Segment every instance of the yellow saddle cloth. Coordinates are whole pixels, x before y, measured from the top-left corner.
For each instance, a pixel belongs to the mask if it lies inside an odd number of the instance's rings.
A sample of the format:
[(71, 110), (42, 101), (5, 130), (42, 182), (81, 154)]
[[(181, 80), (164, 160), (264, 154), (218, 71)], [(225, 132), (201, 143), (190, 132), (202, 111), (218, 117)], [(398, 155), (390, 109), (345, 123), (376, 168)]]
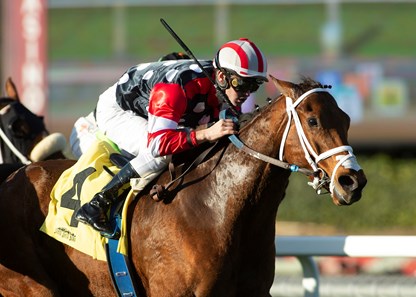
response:
[[(121, 169), (112, 164), (109, 158), (110, 154), (118, 152), (110, 143), (104, 140), (97, 140), (81, 158), (70, 168), (64, 171), (53, 188), (50, 195), (51, 199), (49, 206), (48, 214), (40, 230), (59, 241), (91, 256), (95, 259), (106, 261), (106, 255), (105, 250), (106, 238), (101, 235), (91, 227), (75, 220), (75, 212), (85, 203), (89, 202), (96, 193), (111, 180), (112, 176), (107, 170), (115, 174)], [(118, 253), (127, 254), (126, 227), (124, 224), (121, 228), (121, 236), (118, 248)], [(131, 190), (126, 199), (123, 209), (123, 217), (125, 218), (128, 204), (134, 199), (135, 194)]]

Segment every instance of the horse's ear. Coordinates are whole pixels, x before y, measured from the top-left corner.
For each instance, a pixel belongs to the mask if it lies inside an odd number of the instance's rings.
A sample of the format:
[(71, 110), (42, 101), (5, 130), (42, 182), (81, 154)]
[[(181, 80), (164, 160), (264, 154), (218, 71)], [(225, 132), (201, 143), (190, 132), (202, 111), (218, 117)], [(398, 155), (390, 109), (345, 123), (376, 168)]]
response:
[(17, 89), (11, 78), (10, 77), (6, 80), (5, 87), (5, 91), (7, 96), (16, 100), (16, 101), (20, 101), (19, 95), (18, 94)]
[(269, 75), (269, 76), (278, 90), (285, 96), (287, 97), (294, 98), (294, 94), (293, 90), (297, 89), (296, 88), (296, 85), (290, 82), (286, 81), (280, 80), (271, 75)]

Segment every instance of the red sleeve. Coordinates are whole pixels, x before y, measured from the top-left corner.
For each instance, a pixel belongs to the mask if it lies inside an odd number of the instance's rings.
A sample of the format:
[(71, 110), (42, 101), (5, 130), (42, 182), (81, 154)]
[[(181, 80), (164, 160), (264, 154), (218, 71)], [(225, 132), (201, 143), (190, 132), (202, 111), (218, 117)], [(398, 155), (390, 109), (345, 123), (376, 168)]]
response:
[(180, 85), (176, 84), (159, 83), (155, 85), (150, 95), (149, 104), (149, 117), (148, 140), (148, 144), (153, 156), (160, 156), (174, 154), (191, 148), (197, 145), (194, 131), (184, 130), (177, 130), (179, 121), (186, 110), (188, 100), (183, 90)]
[(186, 84), (185, 88), (186, 94), (188, 98), (193, 98), (197, 94), (208, 94), (208, 96), (206, 104), (212, 108), (213, 112), (213, 119), (210, 121), (218, 120), (219, 116), (219, 112), (221, 108), (222, 102), (217, 98), (216, 94), (216, 90), (211, 81), (208, 78), (204, 77), (202, 78), (195, 79)]

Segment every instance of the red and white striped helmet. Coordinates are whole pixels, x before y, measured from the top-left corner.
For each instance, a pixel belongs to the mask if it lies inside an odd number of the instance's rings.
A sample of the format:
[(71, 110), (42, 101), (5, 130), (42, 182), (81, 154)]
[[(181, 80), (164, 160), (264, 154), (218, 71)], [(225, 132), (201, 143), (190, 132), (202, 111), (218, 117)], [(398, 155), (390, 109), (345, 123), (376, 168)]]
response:
[(244, 38), (239, 38), (241, 39), (227, 42), (220, 48), (214, 60), (214, 67), (220, 69), (224, 68), (236, 72), (239, 76), (246, 77), (254, 77), (263, 79), (267, 82), (267, 62), (264, 55), (255, 44), (248, 39)]

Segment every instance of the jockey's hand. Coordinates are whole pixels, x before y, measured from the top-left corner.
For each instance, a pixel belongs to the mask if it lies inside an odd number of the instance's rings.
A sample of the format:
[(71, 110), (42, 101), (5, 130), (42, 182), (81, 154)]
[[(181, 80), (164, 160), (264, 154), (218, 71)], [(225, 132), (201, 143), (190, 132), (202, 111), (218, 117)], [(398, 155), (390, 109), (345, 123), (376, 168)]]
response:
[(196, 130), (196, 139), (198, 143), (199, 144), (200, 144), (207, 141), (213, 142), (223, 137), (228, 135), (237, 134), (238, 132), (236, 124), (234, 123), (232, 119), (222, 119), (220, 120), (210, 127), (205, 129), (200, 130)]

